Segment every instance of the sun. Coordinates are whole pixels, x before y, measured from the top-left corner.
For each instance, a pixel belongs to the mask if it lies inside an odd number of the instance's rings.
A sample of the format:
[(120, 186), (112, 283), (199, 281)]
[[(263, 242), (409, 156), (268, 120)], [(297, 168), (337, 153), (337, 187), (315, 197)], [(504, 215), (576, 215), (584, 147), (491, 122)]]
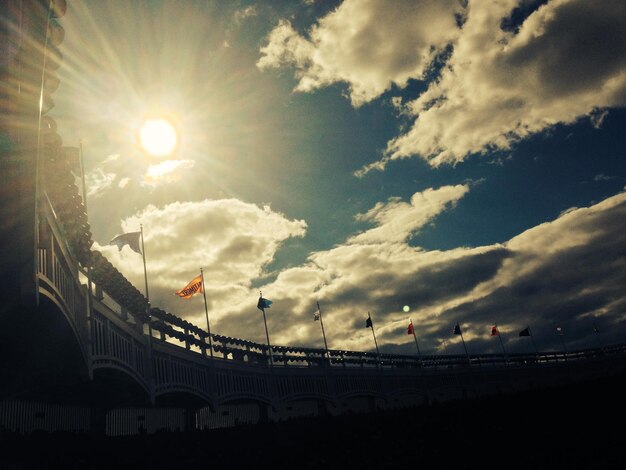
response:
[(176, 148), (178, 141), (177, 133), (173, 125), (165, 119), (151, 119), (144, 122), (139, 131), (139, 138), (141, 147), (149, 154), (155, 156), (166, 156), (171, 154)]

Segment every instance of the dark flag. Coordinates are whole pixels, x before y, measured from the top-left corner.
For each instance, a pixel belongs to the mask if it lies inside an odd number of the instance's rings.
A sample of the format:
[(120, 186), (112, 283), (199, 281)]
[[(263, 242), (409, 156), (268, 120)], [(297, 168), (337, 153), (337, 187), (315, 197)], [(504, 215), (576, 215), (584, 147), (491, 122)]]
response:
[(496, 325), (494, 325), (491, 330), (491, 336), (498, 336), (499, 334), (499, 333), (498, 329)]
[(531, 336), (530, 333), (529, 327), (527, 327), (518, 333), (520, 337), (527, 336)]
[(373, 328), (372, 322), (370, 317), (369, 316), (366, 320), (366, 328)]
[(264, 312), (265, 307), (266, 308), (269, 308), (272, 303), (272, 301), (268, 299), (266, 299), (261, 296), (260, 296), (257, 304), (257, 308), (260, 310)]
[(458, 323), (455, 326), (453, 333), (456, 334), (460, 334), (458, 335), (462, 334), (461, 331), (461, 329)]
[(109, 243), (109, 245), (116, 245), (120, 252), (125, 245), (129, 245), (132, 250), (142, 255), (139, 243), (141, 232), (138, 232), (131, 232), (118, 235), (113, 238)]
[(414, 334), (414, 328), (412, 323), (410, 323), (407, 328), (407, 334), (412, 335), (410, 334)]

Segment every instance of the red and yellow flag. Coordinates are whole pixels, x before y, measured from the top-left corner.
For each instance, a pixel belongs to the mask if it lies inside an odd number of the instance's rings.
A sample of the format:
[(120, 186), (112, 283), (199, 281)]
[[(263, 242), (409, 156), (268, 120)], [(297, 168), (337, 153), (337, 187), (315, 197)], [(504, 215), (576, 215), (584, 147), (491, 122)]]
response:
[(202, 274), (200, 274), (191, 281), (183, 288), (180, 290), (175, 292), (175, 294), (182, 298), (186, 299), (191, 298), (194, 294), (203, 292), (202, 285), (203, 281)]

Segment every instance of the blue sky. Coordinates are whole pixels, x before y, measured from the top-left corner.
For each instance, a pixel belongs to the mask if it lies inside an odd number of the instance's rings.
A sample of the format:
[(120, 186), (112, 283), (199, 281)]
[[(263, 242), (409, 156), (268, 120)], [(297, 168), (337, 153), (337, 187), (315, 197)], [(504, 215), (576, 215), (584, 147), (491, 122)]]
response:
[[(626, 8), (622, 1), (474, 1), (215, 2), (121, 2), (71, 1), (62, 21), (66, 34), (62, 47), (64, 58), (53, 113), (66, 146), (83, 144), (89, 216), (95, 245), (130, 281), (143, 290), (142, 259), (126, 247), (120, 253), (107, 242), (117, 234), (144, 227), (151, 303), (204, 327), (204, 307), (200, 295), (184, 301), (172, 295), (204, 269), (212, 332), (264, 342), (265, 330), (256, 303), (260, 289), (273, 303), (267, 314), (271, 343), (323, 347), (319, 324), (312, 319), (319, 300), (330, 348), (371, 350), (375, 347), (364, 320), (371, 311), (381, 350), (413, 354), (416, 348), (405, 327), (412, 318), (423, 354), (442, 351), (444, 338), (451, 353), (464, 351), (451, 329), (460, 322), (470, 352), (500, 352), (500, 344), (488, 335), (496, 322), (510, 352), (532, 351), (532, 345), (516, 334), (529, 324), (541, 349), (561, 348), (555, 327), (561, 326), (571, 349), (623, 341), (626, 306), (625, 164), (626, 132)], [(147, 118), (171, 121), (178, 133), (178, 146), (169, 156), (149, 156), (138, 144), (138, 130)]]

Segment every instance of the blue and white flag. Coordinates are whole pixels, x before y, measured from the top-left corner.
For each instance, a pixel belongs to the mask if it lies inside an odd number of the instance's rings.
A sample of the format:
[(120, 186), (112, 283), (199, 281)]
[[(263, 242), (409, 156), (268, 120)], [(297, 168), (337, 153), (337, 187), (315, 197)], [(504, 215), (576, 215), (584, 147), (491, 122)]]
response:
[(272, 303), (272, 301), (268, 299), (266, 299), (261, 296), (260, 296), (257, 304), (257, 308), (260, 310), (264, 312), (265, 307), (266, 308), (269, 308)]

